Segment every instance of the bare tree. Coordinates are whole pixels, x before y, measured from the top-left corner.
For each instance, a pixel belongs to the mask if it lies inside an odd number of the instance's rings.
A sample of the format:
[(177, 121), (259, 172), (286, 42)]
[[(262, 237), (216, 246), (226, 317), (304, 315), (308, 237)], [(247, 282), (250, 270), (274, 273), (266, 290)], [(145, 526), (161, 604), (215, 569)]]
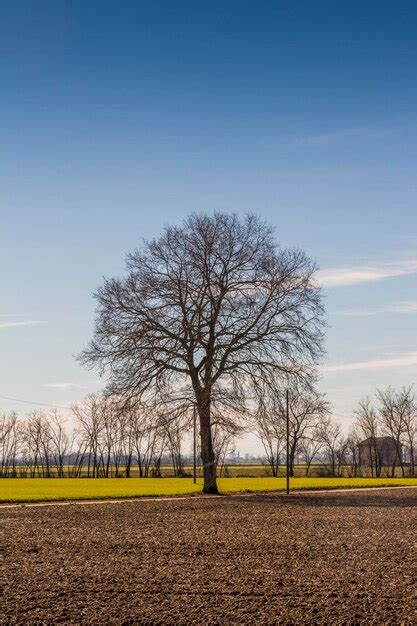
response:
[(241, 220), (235, 215), (216, 213), (212, 215), (192, 215), (179, 227), (167, 227), (160, 238), (151, 241), (127, 257), (128, 276), (106, 280), (96, 293), (98, 311), (94, 338), (81, 357), (82, 362), (91, 367), (97, 366), (109, 376), (108, 393), (127, 399), (138, 398), (167, 386), (171, 388), (191, 384), (199, 416), (202, 460), (204, 469), (204, 493), (217, 493), (215, 458), (212, 439), (212, 401), (216, 388), (221, 385), (241, 391), (245, 380), (275, 376), (280, 372), (293, 372), (316, 362), (321, 353), (323, 314), (320, 291), (314, 280), (315, 267), (302, 251), (278, 249), (271, 229), (253, 215)]
[(347, 459), (351, 468), (348, 471), (350, 477), (357, 477), (360, 470), (359, 448), (360, 436), (357, 427), (353, 426), (346, 440), (346, 449)]
[(166, 433), (163, 427), (160, 417), (152, 414), (141, 406), (136, 404), (127, 407), (126, 410), (129, 422), (130, 437), (132, 438), (133, 452), (133, 457), (137, 464), (139, 477), (148, 477), (151, 473), (155, 476), (160, 475), (160, 464), (161, 458), (166, 446)]
[[(103, 398), (96, 394), (90, 394), (82, 403), (73, 407), (72, 410), (76, 420), (77, 426), (77, 432), (79, 439), (79, 443), (88, 455), (87, 470), (87, 477), (98, 477), (101, 459), (100, 452), (100, 442), (103, 431)], [(80, 461), (83, 462), (84, 453)]]
[(119, 476), (123, 474), (122, 468), (124, 465), (124, 473), (126, 477), (130, 477), (133, 460), (134, 444), (133, 432), (131, 427), (131, 423), (127, 411), (115, 406), (115, 427), (116, 433), (113, 444), (113, 459), (115, 471), (115, 475)]
[(312, 429), (311, 435), (302, 439), (299, 446), (299, 452), (301, 460), (304, 462), (306, 470), (305, 470), (307, 478), (310, 474), (310, 470), (312, 465), (315, 461), (319, 459), (321, 453), (323, 448), (323, 443), (319, 437), (319, 427)]
[(404, 412), (404, 429), (405, 441), (409, 459), (409, 473), (410, 477), (414, 477), (415, 474), (416, 462), (417, 432), (417, 399), (412, 386), (408, 388), (405, 390), (407, 401), (406, 409)]
[(1, 477), (16, 476), (16, 464), (18, 456), (21, 451), (22, 437), (23, 434), (21, 421), (20, 421), (16, 412), (13, 411), (8, 414), (3, 414), (0, 419), (0, 451), (1, 457), (0, 461), (1, 465)]
[(30, 473), (33, 478), (36, 475), (40, 477), (51, 477), (51, 428), (48, 417), (45, 413), (38, 411), (32, 411), (29, 415), (24, 425), (24, 436), (28, 461), (31, 467)]
[(282, 418), (278, 412), (275, 401), (275, 394), (266, 393), (264, 389), (258, 396), (257, 407), (254, 422), (255, 431), (263, 446), (267, 462), (271, 470), (272, 476), (277, 477), (279, 473), (279, 469), (286, 443), (285, 436), (285, 428)]
[(102, 467), (103, 475), (108, 478), (111, 474), (112, 468), (115, 463), (116, 467), (116, 475), (118, 470), (118, 463), (114, 457), (118, 439), (120, 437), (119, 426), (116, 403), (109, 398), (102, 397), (97, 399), (95, 404), (98, 416), (98, 420), (100, 425), (100, 432), (98, 437), (99, 463)]
[[(380, 416), (372, 404), (372, 399), (368, 396), (359, 401), (358, 407), (355, 411), (356, 419), (356, 428), (359, 434), (366, 442), (370, 467), (372, 476), (379, 477), (381, 473), (382, 466), (381, 447), (378, 443), (378, 437), (380, 436), (382, 426)], [(361, 458), (358, 462), (361, 463)]]
[[(294, 379), (290, 381), (289, 387), (289, 412), (290, 434), (289, 459), (289, 472), (290, 476), (294, 476), (294, 465), (296, 455), (300, 448), (301, 443), (313, 439), (324, 420), (330, 411), (330, 404), (327, 400), (324, 394), (320, 393), (315, 387), (315, 379), (311, 377), (308, 379)], [(284, 417), (286, 410), (284, 398), (284, 393), (281, 393), (278, 401), (280, 415)]]
[(48, 432), (50, 440), (51, 465), (55, 466), (57, 475), (59, 477), (64, 477), (64, 464), (65, 458), (71, 454), (72, 441), (69, 437), (65, 429), (65, 422), (55, 408), (49, 417), (49, 430)]
[(340, 474), (347, 446), (346, 441), (343, 436), (341, 427), (339, 423), (335, 422), (328, 418), (321, 425), (319, 429), (318, 435), (323, 447), (325, 464), (329, 469), (332, 476), (336, 476), (337, 473)]
[(398, 464), (401, 468), (403, 476), (405, 475), (402, 446), (403, 439), (408, 437), (409, 426), (412, 428), (414, 409), (413, 405), (415, 401), (412, 387), (404, 387), (397, 391), (390, 387), (384, 391), (382, 390), (377, 390), (376, 394), (380, 404), (380, 414), (383, 427), (395, 443), (396, 452), (391, 469), (391, 476), (395, 477), (395, 469)]
[(212, 414), (212, 434), (213, 448), (215, 457), (216, 465), (219, 469), (219, 476), (222, 476), (225, 471), (226, 461), (227, 457), (235, 452), (235, 442), (237, 437), (243, 433), (244, 429), (238, 422), (233, 410), (227, 410), (214, 406)]
[(189, 430), (189, 420), (185, 414), (185, 416), (180, 414), (175, 419), (170, 416), (162, 416), (161, 419), (162, 428), (166, 437), (166, 444), (170, 454), (172, 462), (174, 476), (180, 477), (184, 475), (184, 467), (182, 446), (184, 434)]
[[(311, 375), (307, 377), (288, 377), (284, 385), (280, 380), (274, 383), (270, 382), (258, 387), (257, 431), (263, 444), (274, 475), (278, 474), (278, 461), (279, 453), (283, 448), (286, 437), (286, 389), (289, 391), (289, 475), (294, 477), (294, 470), (296, 455), (301, 452), (301, 447), (304, 443), (304, 452), (308, 457), (309, 453), (317, 454), (321, 443), (317, 441), (314, 451), (306, 442), (312, 440), (318, 428), (330, 411), (330, 405), (325, 396), (315, 388), (316, 379)], [(313, 459), (309, 458), (309, 467)]]

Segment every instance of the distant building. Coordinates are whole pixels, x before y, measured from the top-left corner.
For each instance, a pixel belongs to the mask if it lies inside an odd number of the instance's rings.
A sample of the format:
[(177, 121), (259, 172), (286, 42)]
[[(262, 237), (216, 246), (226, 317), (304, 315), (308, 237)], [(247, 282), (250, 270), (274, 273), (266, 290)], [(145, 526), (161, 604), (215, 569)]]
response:
[(393, 437), (385, 436), (383, 437), (370, 437), (358, 444), (359, 454), (359, 465), (370, 467), (386, 467), (399, 466), (401, 460), (402, 452), (401, 447), (398, 454), (396, 443)]

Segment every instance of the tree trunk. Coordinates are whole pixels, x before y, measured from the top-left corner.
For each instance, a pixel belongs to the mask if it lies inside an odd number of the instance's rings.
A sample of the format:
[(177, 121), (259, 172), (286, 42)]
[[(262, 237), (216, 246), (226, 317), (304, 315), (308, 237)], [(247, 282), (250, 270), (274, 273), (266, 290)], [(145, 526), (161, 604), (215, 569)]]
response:
[(294, 478), (295, 453), (296, 455), (296, 444), (293, 444), (290, 449), (289, 460), (289, 476)]
[(200, 422), (201, 452), (201, 456), (203, 464), (203, 470), (204, 480), (203, 493), (210, 494), (218, 494), (218, 491), (216, 477), (216, 466), (215, 457), (212, 444), (212, 439), (210, 413), (210, 406), (209, 402), (201, 402), (198, 407)]
[(410, 469), (409, 474), (410, 472), (410, 477), (414, 477), (415, 469), (414, 450), (412, 443), (410, 445)]
[(126, 460), (126, 478), (130, 478), (131, 472), (132, 454), (131, 452), (130, 452)]

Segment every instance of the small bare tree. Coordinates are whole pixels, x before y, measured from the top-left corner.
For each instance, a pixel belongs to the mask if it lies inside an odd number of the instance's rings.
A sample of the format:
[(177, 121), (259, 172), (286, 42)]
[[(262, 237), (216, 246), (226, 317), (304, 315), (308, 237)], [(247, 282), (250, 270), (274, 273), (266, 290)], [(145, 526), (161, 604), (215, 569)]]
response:
[(328, 417), (321, 425), (318, 432), (319, 440), (322, 443), (324, 456), (324, 464), (332, 476), (340, 475), (345, 457), (347, 446), (347, 442), (343, 435), (340, 423), (335, 422)]
[(22, 437), (22, 425), (16, 412), (13, 411), (8, 414), (4, 413), (0, 419), (0, 431), (1, 477), (16, 476), (17, 472), (16, 468), (16, 464), (18, 456), (21, 451)]
[(65, 428), (65, 420), (58, 413), (55, 408), (49, 417), (49, 428), (51, 463), (56, 469), (57, 477), (64, 477), (64, 464), (65, 458), (69, 456), (71, 452), (71, 447), (72, 441), (68, 435)]
[(314, 280), (315, 266), (302, 251), (280, 249), (275, 242), (272, 230), (253, 214), (241, 220), (235, 215), (216, 213), (212, 215), (192, 215), (179, 227), (167, 227), (160, 238), (152, 240), (127, 257), (127, 277), (106, 280), (96, 293), (98, 311), (94, 338), (81, 357), (82, 362), (91, 367), (97, 366), (109, 375), (108, 393), (129, 401), (168, 386), (173, 389), (191, 384), (200, 422), (201, 453), (204, 471), (204, 493), (217, 493), (215, 455), (213, 447), (212, 418), (212, 400), (217, 387), (244, 390), (244, 380), (269, 378), (283, 372), (293, 372), (316, 362), (321, 353), (323, 316), (320, 290)]
[(348, 473), (350, 477), (357, 477), (360, 470), (359, 447), (359, 443), (361, 439), (356, 426), (353, 426), (350, 431), (348, 436), (346, 440), (346, 449), (347, 459), (349, 466)]
[(417, 432), (417, 399), (413, 387), (409, 387), (405, 391), (407, 398), (407, 406), (404, 415), (404, 430), (405, 444), (408, 452), (409, 464), (409, 476), (414, 478), (416, 466)]
[(155, 475), (159, 475), (160, 469), (160, 461), (166, 446), (166, 433), (162, 422), (159, 416), (152, 414), (142, 406), (136, 404), (129, 406), (125, 409), (128, 417), (130, 436), (132, 441), (133, 453), (133, 458), (137, 465), (139, 477), (147, 477), (151, 474)]
[(81, 461), (83, 460), (84, 454), (88, 454), (87, 469), (87, 477), (98, 477), (101, 462), (100, 445), (104, 427), (103, 422), (103, 404), (105, 401), (100, 395), (94, 394), (90, 394), (82, 403), (73, 407), (72, 409), (77, 425), (77, 432), (80, 447), (85, 449)]
[[(368, 396), (359, 401), (358, 407), (355, 411), (356, 419), (356, 428), (359, 434), (366, 442), (368, 450), (368, 455), (372, 477), (380, 477), (382, 466), (381, 448), (378, 444), (378, 438), (381, 433), (381, 423), (380, 416), (373, 406), (371, 398)], [(361, 458), (358, 462), (361, 463)]]
[[(288, 463), (290, 476), (294, 476), (294, 470), (296, 455), (301, 452), (301, 448), (304, 443), (304, 452), (316, 455), (320, 446), (319, 441), (315, 451), (306, 445), (306, 441), (311, 441), (318, 428), (330, 411), (330, 405), (325, 396), (315, 388), (316, 381), (314, 375), (306, 377), (289, 377), (283, 385), (281, 381), (262, 385), (258, 390), (257, 431), (269, 459), (273, 475), (277, 475), (278, 469), (279, 452), (284, 446), (286, 438), (286, 391), (289, 391), (289, 456)], [(309, 466), (311, 465), (312, 459), (310, 459)]]
[(285, 437), (285, 428), (283, 422), (278, 413), (275, 403), (275, 394), (269, 394), (264, 391), (259, 395), (254, 423), (254, 429), (263, 446), (267, 462), (271, 471), (273, 477), (279, 476), (279, 469), (285, 449), (286, 442)]
[(391, 476), (395, 477), (395, 469), (398, 464), (401, 468), (403, 477), (405, 473), (402, 450), (402, 440), (408, 436), (408, 425), (412, 424), (414, 397), (411, 387), (404, 387), (397, 391), (390, 387), (385, 390), (377, 390), (376, 395), (380, 403), (379, 409), (383, 428), (394, 441), (396, 452), (391, 469)]
[(189, 429), (189, 420), (186, 415), (179, 415), (174, 418), (170, 415), (165, 416), (161, 416), (161, 420), (162, 428), (166, 438), (166, 444), (172, 461), (174, 476), (182, 477), (184, 474), (183, 449), (183, 437)]
[(216, 465), (219, 469), (219, 476), (223, 475), (226, 469), (226, 460), (228, 456), (234, 453), (235, 449), (235, 444), (236, 438), (244, 432), (243, 428), (239, 423), (238, 419), (233, 410), (228, 410), (224, 407), (214, 407), (212, 414), (212, 432), (213, 448), (215, 456)]
[(313, 428), (310, 435), (302, 439), (299, 446), (299, 452), (300, 458), (305, 465), (305, 471), (307, 478), (310, 474), (311, 467), (314, 462), (319, 459), (321, 453), (323, 448), (323, 444), (319, 437), (319, 425), (317, 428)]
[[(307, 440), (312, 440), (318, 431), (321, 425), (330, 412), (330, 404), (324, 394), (320, 393), (315, 387), (315, 381), (313, 377), (306, 379), (294, 379), (290, 381), (289, 387), (289, 412), (290, 434), (289, 459), (289, 470), (290, 476), (294, 476), (294, 465), (296, 455), (299, 451), (301, 444)], [(284, 417), (286, 409), (283, 393), (280, 393), (278, 402), (280, 415)]]
[(29, 415), (24, 424), (24, 438), (27, 458), (29, 463), (31, 476), (47, 477), (51, 477), (51, 427), (47, 415), (39, 411), (32, 411)]

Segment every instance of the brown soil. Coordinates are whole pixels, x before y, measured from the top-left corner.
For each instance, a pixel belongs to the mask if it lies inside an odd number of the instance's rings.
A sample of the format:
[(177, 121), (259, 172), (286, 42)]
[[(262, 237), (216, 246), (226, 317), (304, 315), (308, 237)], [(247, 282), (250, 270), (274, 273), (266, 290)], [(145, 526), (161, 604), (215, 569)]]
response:
[(5, 586), (3, 623), (187, 623), (211, 624), (254, 623), (305, 624), (417, 623), (416, 602), (417, 489), (394, 489), (390, 491), (327, 494), (234, 496), (82, 506), (77, 504), (52, 507), (19, 507), (0, 510), (1, 522), (6, 532), (5, 551)]

